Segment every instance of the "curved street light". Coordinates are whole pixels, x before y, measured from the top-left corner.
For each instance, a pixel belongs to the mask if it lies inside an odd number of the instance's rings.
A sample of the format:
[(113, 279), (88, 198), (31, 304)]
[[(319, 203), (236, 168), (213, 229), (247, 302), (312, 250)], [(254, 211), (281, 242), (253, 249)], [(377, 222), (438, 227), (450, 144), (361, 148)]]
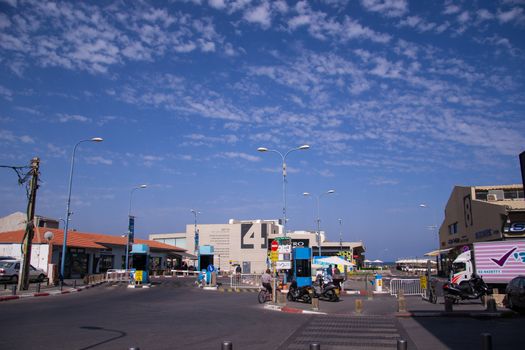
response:
[(283, 232), (285, 237), (287, 236), (286, 225), (286, 181), (286, 158), (289, 153), (300, 150), (308, 150), (311, 146), (305, 144), (298, 147), (288, 150), (284, 155), (280, 152), (276, 150), (265, 148), (267, 147), (259, 147), (256, 151), (263, 152), (272, 152), (276, 153), (280, 155), (282, 160), (282, 165), (283, 187)]
[[(317, 221), (316, 219), (317, 225), (317, 237), (318, 251), (318, 255), (321, 256), (321, 250), (320, 229), (320, 199), (322, 196), (331, 194), (335, 193), (335, 189), (331, 189), (327, 191), (320, 194), (316, 196), (317, 210)], [(304, 197), (305, 196), (310, 196), (312, 195), (308, 192), (303, 192)]]
[(61, 259), (60, 278), (61, 283), (63, 283), (64, 277), (64, 273), (66, 253), (67, 241), (68, 230), (71, 212), (70, 211), (71, 196), (72, 188), (72, 183), (74, 168), (74, 162), (76, 150), (80, 143), (87, 142), (102, 142), (104, 138), (96, 137), (92, 137), (94, 138), (82, 140), (76, 143), (74, 147), (71, 160), (71, 164), (69, 180), (68, 191), (68, 196), (66, 210), (66, 216), (64, 220), (64, 233), (62, 251)]
[[(134, 232), (134, 226), (133, 229), (134, 223), (134, 217), (132, 217), (131, 213), (132, 203), (132, 199), (134, 191), (138, 189), (142, 189), (147, 188), (147, 184), (142, 184), (131, 189), (130, 193), (130, 197), (128, 215), (128, 226), (127, 241), (126, 246), (125, 265), (125, 269), (128, 270), (129, 268), (129, 254), (130, 236), (135, 233)], [(132, 226), (132, 222), (133, 220), (133, 224)], [(133, 239), (134, 241), (134, 236)]]

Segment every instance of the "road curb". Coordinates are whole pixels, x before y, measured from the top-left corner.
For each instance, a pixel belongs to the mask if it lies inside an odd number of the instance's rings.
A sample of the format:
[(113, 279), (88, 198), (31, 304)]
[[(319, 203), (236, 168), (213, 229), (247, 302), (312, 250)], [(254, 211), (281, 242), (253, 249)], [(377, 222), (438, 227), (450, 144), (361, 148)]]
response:
[(501, 318), (514, 317), (516, 313), (506, 311), (496, 312), (470, 312), (466, 311), (446, 312), (442, 311), (432, 312), (419, 312), (400, 312), (394, 313), (394, 316), (402, 318), (407, 317), (413, 318), (424, 317), (441, 317), (464, 318)]
[(309, 314), (313, 314), (326, 315), (327, 313), (316, 311), (299, 309), (286, 306), (275, 305), (271, 304), (266, 304), (264, 307), (265, 309), (282, 312), (289, 313), (300, 314), (298, 313)]
[(5, 296), (0, 296), (0, 302), (5, 301), (20, 299), (24, 299), (34, 297), (56, 296), (57, 295), (69, 294), (77, 292), (81, 292), (82, 290), (92, 288), (100, 285), (106, 282), (101, 282), (90, 285), (83, 286), (76, 288), (72, 288), (68, 290), (57, 290), (53, 291), (36, 293), (28, 294), (13, 295)]

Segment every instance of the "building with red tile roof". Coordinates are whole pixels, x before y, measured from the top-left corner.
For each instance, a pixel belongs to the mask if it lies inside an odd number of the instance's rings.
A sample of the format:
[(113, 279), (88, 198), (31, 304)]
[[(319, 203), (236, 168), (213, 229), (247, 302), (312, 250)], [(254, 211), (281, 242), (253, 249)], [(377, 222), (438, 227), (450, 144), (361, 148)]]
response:
[[(111, 269), (124, 269), (125, 253), (127, 237), (95, 233), (89, 233), (70, 230), (67, 236), (66, 251), (65, 278), (78, 278), (88, 274), (101, 273)], [(35, 227), (35, 232), (32, 242), (32, 248), (31, 265), (48, 270), (48, 274), (53, 274), (49, 267), (60, 266), (63, 241), (64, 237), (63, 230), (44, 227)], [(134, 243), (148, 245), (150, 254), (150, 264), (152, 269), (164, 269), (171, 260), (181, 260), (189, 256), (185, 249), (155, 241), (135, 238)], [(21, 245), (26, 230), (15, 230), (17, 231), (0, 232), (0, 255), (21, 258)], [(52, 233), (52, 238), (48, 240), (44, 237), (47, 231)]]

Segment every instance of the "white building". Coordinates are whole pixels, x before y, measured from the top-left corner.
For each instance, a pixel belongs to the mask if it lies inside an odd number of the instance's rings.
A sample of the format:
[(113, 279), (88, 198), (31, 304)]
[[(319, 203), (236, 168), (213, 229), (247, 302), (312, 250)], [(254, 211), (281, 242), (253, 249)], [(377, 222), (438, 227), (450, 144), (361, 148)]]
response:
[[(195, 232), (198, 232), (198, 246), (214, 246), (214, 255), (201, 261), (201, 268), (205, 268), (209, 264), (213, 264), (219, 267), (223, 271), (231, 270), (234, 265), (240, 265), (244, 273), (260, 273), (268, 267), (268, 254), (271, 242), (277, 237), (282, 237), (282, 225), (279, 224), (279, 220), (236, 220), (232, 219), (226, 224), (199, 224), (195, 225), (191, 224), (186, 225), (186, 232), (182, 233), (150, 234), (148, 239), (168, 244), (182, 245), (190, 253), (196, 253)], [(362, 260), (362, 255), (364, 247), (362, 242), (328, 242), (324, 240), (324, 232), (321, 232), (321, 246), (323, 255), (347, 255), (350, 251), (350, 256), (359, 264)], [(317, 238), (315, 232), (303, 231), (297, 231), (288, 233), (294, 247), (308, 247), (313, 248), (313, 254), (317, 256)]]

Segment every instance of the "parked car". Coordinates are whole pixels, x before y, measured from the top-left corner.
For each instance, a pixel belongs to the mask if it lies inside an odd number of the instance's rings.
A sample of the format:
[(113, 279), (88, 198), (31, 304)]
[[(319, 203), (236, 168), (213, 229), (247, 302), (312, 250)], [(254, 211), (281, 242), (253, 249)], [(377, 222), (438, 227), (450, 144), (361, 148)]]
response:
[[(0, 281), (6, 281), (14, 283), (18, 283), (19, 273), (21, 261), (19, 260), (0, 260)], [(29, 281), (35, 281), (40, 282), (45, 280), (47, 276), (44, 270), (36, 268), (30, 265), (29, 270)]]
[(525, 309), (525, 275), (521, 275), (516, 277), (509, 282), (506, 288), (506, 303), (508, 308), (513, 309)]
[(0, 260), (16, 260), (14, 257), (8, 256), (0, 256)]

